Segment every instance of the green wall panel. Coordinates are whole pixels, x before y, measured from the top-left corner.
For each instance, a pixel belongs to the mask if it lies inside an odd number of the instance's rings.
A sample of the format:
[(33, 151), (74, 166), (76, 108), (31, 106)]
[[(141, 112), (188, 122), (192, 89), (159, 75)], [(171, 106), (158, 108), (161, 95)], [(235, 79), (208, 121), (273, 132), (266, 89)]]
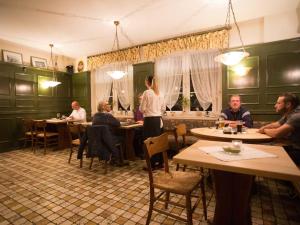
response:
[(57, 79), (63, 83), (59, 86), (54, 88), (42, 89), (39, 83), (43, 80), (52, 80), (52, 71), (48, 70), (29, 67), (24, 67), (21, 65), (16, 65), (0, 62), (0, 152), (18, 147), (22, 134), (22, 118), (43, 119), (55, 117), (57, 112), (67, 115), (71, 112), (70, 104), (72, 100), (72, 76), (63, 72), (56, 72)]
[(137, 97), (139, 93), (143, 93), (146, 89), (145, 84), (145, 79), (147, 76), (154, 75), (154, 63), (152, 62), (145, 62), (147, 63), (134, 64), (133, 67), (133, 80), (134, 98), (134, 105), (138, 105), (138, 101)]
[(252, 68), (246, 76), (238, 76), (235, 72), (233, 67), (223, 67), (223, 107), (227, 107), (228, 101), (232, 94), (240, 94), (244, 105), (250, 110), (255, 120), (273, 121), (280, 117), (274, 112), (274, 105), (279, 95), (284, 92), (291, 92), (297, 94), (300, 98), (300, 93), (299, 89), (300, 83), (300, 39), (293, 39), (249, 46), (245, 49), (250, 53), (251, 57), (248, 58), (240, 63), (241, 65)]

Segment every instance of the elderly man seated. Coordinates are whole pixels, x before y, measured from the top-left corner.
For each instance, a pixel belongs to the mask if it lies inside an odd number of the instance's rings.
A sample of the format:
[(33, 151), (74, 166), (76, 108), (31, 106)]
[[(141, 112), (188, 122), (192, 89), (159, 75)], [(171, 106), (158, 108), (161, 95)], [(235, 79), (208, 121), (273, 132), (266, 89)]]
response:
[[(114, 131), (114, 128), (116, 128), (120, 127), (120, 122), (110, 113), (110, 106), (107, 101), (103, 101), (99, 103), (97, 108), (98, 112), (93, 116), (92, 125), (92, 126), (97, 125), (104, 125), (108, 127), (110, 132), (109, 132), (112, 136), (113, 144), (121, 143), (123, 140), (123, 138), (116, 135)], [(113, 147), (112, 156), (112, 162), (113, 162), (119, 165), (123, 163), (123, 158), (120, 151), (118, 149), (114, 148)], [(82, 158), (84, 148), (87, 142), (88, 138), (86, 132), (82, 137), (80, 146), (78, 152), (77, 158), (80, 159)]]
[(230, 99), (229, 106), (229, 107), (224, 110), (222, 110), (222, 112), (220, 116), (221, 118), (225, 119), (225, 123), (229, 124), (230, 126), (234, 126), (236, 125), (236, 121), (243, 121), (245, 126), (249, 128), (253, 127), (253, 122), (249, 111), (248, 110), (241, 106), (241, 97), (238, 95), (232, 95)]
[(299, 98), (295, 95), (291, 93), (284, 93), (278, 97), (277, 101), (274, 107), (277, 113), (281, 114), (281, 119), (275, 122), (266, 125), (260, 128), (259, 131), (260, 133), (264, 133), (272, 137), (277, 138), (282, 138), (286, 139), (290, 141), (290, 145), (284, 147), (284, 148), (295, 163), (295, 164), (300, 165), (300, 109)]
[(67, 117), (67, 120), (70, 120), (80, 122), (86, 122), (86, 112), (84, 108), (80, 107), (80, 106), (79, 102), (75, 101), (74, 100), (71, 104), (71, 106), (73, 110), (69, 117)]

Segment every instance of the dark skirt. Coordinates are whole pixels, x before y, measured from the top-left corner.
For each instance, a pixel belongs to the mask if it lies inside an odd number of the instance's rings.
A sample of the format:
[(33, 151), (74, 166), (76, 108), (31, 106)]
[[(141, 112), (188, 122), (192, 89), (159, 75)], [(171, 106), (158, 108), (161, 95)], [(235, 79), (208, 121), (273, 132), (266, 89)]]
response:
[[(162, 131), (161, 127), (160, 129), (161, 117), (144, 117), (143, 132), (143, 140), (145, 140), (150, 137), (155, 137), (161, 135)], [(151, 161), (151, 165), (152, 169), (155, 169), (157, 167), (161, 167), (163, 163), (163, 160), (162, 153), (158, 153), (160, 154), (153, 155), (150, 161)]]
[(145, 140), (149, 137), (155, 137), (161, 135), (161, 129), (160, 127), (161, 117), (144, 117), (143, 132), (144, 132), (143, 135), (144, 140)]

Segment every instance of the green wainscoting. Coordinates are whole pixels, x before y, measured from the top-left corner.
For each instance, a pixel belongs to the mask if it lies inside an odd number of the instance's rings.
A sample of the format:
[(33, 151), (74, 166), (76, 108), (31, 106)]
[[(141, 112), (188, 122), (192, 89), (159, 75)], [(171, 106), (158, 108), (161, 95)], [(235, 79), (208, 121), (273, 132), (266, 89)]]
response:
[(238, 68), (234, 67), (223, 67), (223, 107), (227, 106), (229, 99), (232, 94), (241, 94), (243, 105), (250, 110), (253, 116), (254, 120), (267, 121), (272, 121), (277, 119), (280, 117), (274, 111), (274, 105), (277, 99), (278, 95), (284, 92), (291, 92), (297, 94), (300, 98), (300, 38), (269, 43), (247, 46), (246, 49), (250, 54), (250, 56), (238, 65), (250, 70), (248, 72), (245, 76), (238, 75)]
[(154, 75), (154, 62), (147, 62), (143, 63), (135, 64), (133, 66), (133, 79), (134, 97), (134, 103), (135, 107), (138, 103), (138, 101), (137, 97), (139, 93), (143, 93), (146, 89), (145, 84), (145, 78), (148, 76)]
[(45, 80), (51, 80), (52, 76), (52, 72), (48, 70), (29, 67), (0, 62), (0, 152), (18, 147), (20, 138), (22, 137), (22, 119), (24, 118), (41, 119), (55, 117), (58, 112), (65, 115), (69, 115), (71, 111), (71, 101), (74, 99), (81, 101), (87, 110), (90, 114), (90, 77), (89, 72), (71, 75), (63, 72), (57, 72), (57, 80), (63, 83), (54, 88), (47, 88), (43, 87), (42, 82)]
[(73, 74), (72, 79), (72, 99), (78, 101), (83, 108), (85, 108), (85, 109), (87, 113), (87, 118), (90, 119), (91, 115), (91, 93), (90, 76), (90, 72), (83, 72), (79, 73)]

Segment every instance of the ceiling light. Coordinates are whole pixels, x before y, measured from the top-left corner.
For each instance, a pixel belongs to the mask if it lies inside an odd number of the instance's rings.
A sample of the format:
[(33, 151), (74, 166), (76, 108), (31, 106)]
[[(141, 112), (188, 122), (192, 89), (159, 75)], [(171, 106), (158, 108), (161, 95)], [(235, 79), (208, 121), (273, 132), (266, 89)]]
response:
[[(106, 72), (114, 79), (120, 79), (126, 75), (126, 72), (121, 70), (116, 69), (114, 70)], [(119, 21), (114, 21), (115, 27), (116, 28), (115, 31), (115, 37), (112, 50), (113, 51), (116, 44), (116, 51), (119, 51), (119, 44), (118, 33), (118, 29)]]
[[(242, 51), (236, 51), (224, 52), (224, 49), (221, 50), (222, 52), (223, 53), (215, 57), (215, 61), (225, 64), (230, 66), (238, 64), (239, 62), (250, 55), (249, 53), (245, 51), (243, 40), (242, 41), (240, 30), (237, 23), (231, 0), (229, 0), (228, 9), (225, 24), (225, 28), (226, 26), (229, 30), (230, 28), (230, 24), (231, 12), (233, 17), (235, 26), (236, 26), (238, 33), (242, 46)], [(228, 34), (228, 44), (229, 42), (230, 34), (229, 36)]]
[(58, 81), (57, 82), (57, 78), (55, 73), (55, 69), (53, 61), (53, 54), (52, 50), (54, 46), (53, 44), (49, 44), (51, 51), (51, 57), (52, 73), (52, 80), (50, 81), (44, 81), (42, 85), (44, 89), (45, 88), (54, 87), (62, 83)]

